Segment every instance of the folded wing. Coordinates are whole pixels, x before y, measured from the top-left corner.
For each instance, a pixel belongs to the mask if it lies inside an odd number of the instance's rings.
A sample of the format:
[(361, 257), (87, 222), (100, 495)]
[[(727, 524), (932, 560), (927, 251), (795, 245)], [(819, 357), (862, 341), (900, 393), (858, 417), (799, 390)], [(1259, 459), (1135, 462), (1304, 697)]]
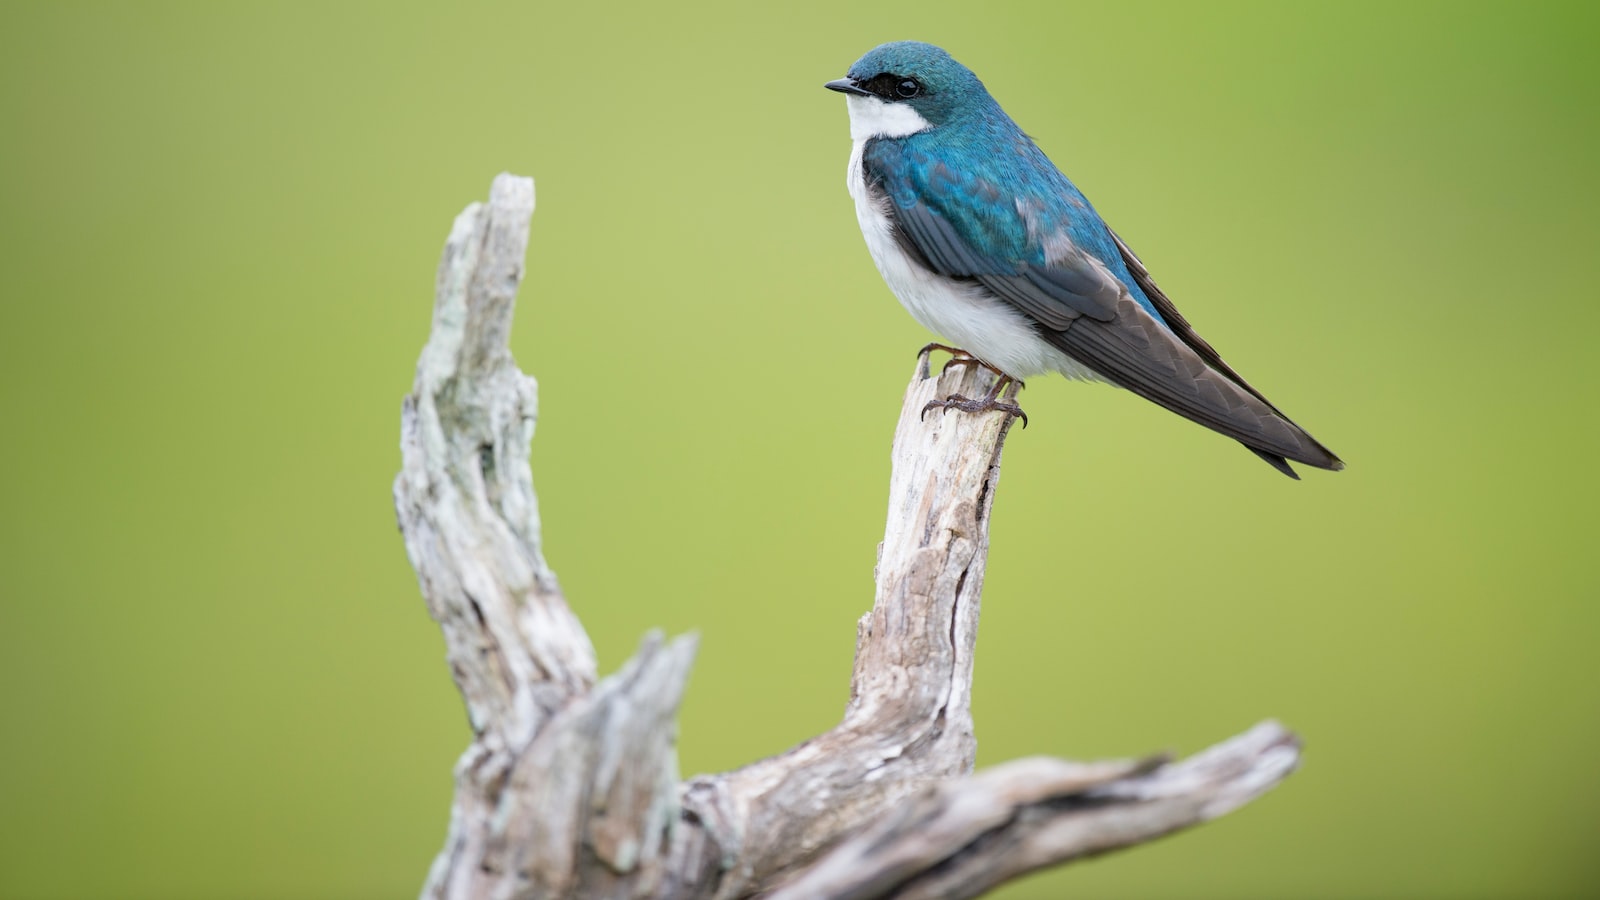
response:
[[(1296, 477), (1286, 459), (1328, 469), (1342, 468), (1342, 462), (1251, 387), (1192, 328), (1150, 278), (1140, 260), (1086, 207), (1057, 210), (1025, 197), (1007, 204), (996, 200), (1009, 195), (979, 176), (952, 172), (942, 165), (885, 165), (881, 155), (869, 152), (864, 158), (868, 185), (892, 199), (887, 205), (899, 242), (909, 255), (936, 273), (976, 283), (1032, 319), (1044, 340), (1108, 380), (1174, 412), (1240, 442), (1285, 474)], [(1093, 243), (1116, 248), (1122, 264), (1150, 305), (1144, 304), (1106, 262), (1084, 247)], [(1084, 239), (1084, 229), (1100, 229)]]

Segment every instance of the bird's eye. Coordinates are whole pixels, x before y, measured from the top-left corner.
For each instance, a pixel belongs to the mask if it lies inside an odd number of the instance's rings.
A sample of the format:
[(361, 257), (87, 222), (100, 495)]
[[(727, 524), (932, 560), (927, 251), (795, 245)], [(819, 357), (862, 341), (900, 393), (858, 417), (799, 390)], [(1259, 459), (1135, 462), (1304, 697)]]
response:
[(862, 83), (862, 87), (872, 94), (887, 102), (895, 102), (912, 99), (921, 95), (924, 91), (924, 84), (914, 77), (899, 75), (888, 72), (881, 72)]

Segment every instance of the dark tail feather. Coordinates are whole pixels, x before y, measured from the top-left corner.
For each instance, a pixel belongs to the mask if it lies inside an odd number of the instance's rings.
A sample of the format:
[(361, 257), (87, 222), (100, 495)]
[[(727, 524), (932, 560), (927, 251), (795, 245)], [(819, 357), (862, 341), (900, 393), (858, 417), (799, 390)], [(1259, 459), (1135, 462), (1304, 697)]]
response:
[(1295, 480), (1300, 480), (1299, 476), (1284, 457), (1267, 451), (1244, 445), (1249, 450), (1281, 473)]
[[(1298, 475), (1284, 456), (1244, 444), (1244, 446), (1279, 472), (1295, 480), (1300, 480)], [(1321, 461), (1302, 459), (1298, 460), (1302, 463), (1337, 472), (1345, 467), (1342, 460), (1330, 453), (1319, 444), (1312, 440), (1312, 444), (1327, 455), (1327, 461)]]

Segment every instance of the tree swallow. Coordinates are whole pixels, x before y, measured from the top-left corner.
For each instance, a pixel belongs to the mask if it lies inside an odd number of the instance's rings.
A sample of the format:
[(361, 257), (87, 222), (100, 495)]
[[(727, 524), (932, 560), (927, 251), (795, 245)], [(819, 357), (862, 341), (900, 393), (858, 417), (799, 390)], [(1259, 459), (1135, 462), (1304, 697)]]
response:
[(1297, 479), (1288, 459), (1331, 471), (1344, 468), (1341, 460), (1280, 412), (1244, 380), (1189, 326), (1128, 246), (1101, 220), (1088, 201), (1000, 107), (975, 75), (938, 47), (918, 42), (894, 42), (873, 49), (851, 66), (847, 77), (824, 85), (846, 95), (853, 144), (846, 180), (870, 254), (887, 284), (916, 320), (1001, 376), (994, 389), (980, 402), (954, 396), (936, 406), (1021, 411), (998, 397), (1007, 384), (1048, 372), (1117, 385), (1237, 441), (1278, 470)]

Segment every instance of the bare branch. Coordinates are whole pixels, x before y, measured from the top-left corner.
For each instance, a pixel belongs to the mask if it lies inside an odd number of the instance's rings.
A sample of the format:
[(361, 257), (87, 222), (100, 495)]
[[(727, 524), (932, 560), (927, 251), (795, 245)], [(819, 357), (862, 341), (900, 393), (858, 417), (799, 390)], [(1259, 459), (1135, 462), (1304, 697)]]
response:
[(1138, 844), (1224, 814), (1265, 792), (1293, 770), (1298, 758), (1298, 740), (1275, 723), (1268, 722), (1173, 766), (1162, 760), (1078, 764), (1043, 757), (1014, 760), (969, 777), (931, 786), (879, 823), (852, 837), (799, 877), (771, 895), (771, 900), (823, 897), (851, 900), (888, 897), (950, 900), (973, 897), (1031, 870)]
[(1003, 412), (923, 411), (931, 400), (986, 391), (992, 380), (975, 365), (948, 366), (936, 376), (919, 357), (896, 428), (886, 536), (880, 547), (875, 605), (859, 624), (850, 702), (839, 726), (786, 752), (731, 772), (678, 782), (674, 721), (694, 653), (694, 639), (649, 637), (621, 671), (597, 683), (592, 646), (542, 556), (537, 505), (526, 454), (536, 418), (536, 383), (517, 369), (506, 346), (533, 206), (533, 182), (504, 174), (495, 180), (488, 205), (474, 204), (457, 219), (441, 260), (433, 328), (402, 416), (403, 467), (394, 487), (400, 525), (424, 595), (446, 638), (447, 658), (468, 710), (474, 740), (459, 762), (448, 838), (429, 875), (424, 897), (476, 898), (573, 897), (739, 898), (778, 890), (781, 897), (965, 897), (1040, 866), (1136, 843), (1228, 811), (1272, 786), (1292, 769), (1298, 754), (1292, 736), (1271, 723), (1176, 766), (1155, 761), (1077, 764), (1045, 759), (1020, 760), (970, 777), (975, 751), (970, 705), (973, 657), (1000, 454), (1011, 420)]
[(424, 897), (554, 896), (583, 891), (598, 897), (612, 881), (660, 879), (659, 860), (676, 808), (675, 714), (695, 648), (692, 639), (663, 644), (653, 635), (622, 671), (596, 686), (593, 648), (542, 557), (537, 505), (526, 455), (536, 419), (536, 383), (516, 369), (507, 345), (534, 202), (533, 181), (502, 174), (495, 180), (488, 205), (473, 204), (457, 219), (440, 262), (433, 328), (402, 413), (402, 470), (394, 485), (399, 522), (425, 598), (445, 635), (449, 665), (466, 703), (475, 739), (456, 767), (457, 788), (448, 841), (431, 870)]
[(716, 897), (740, 897), (769, 884), (923, 787), (972, 770), (975, 751), (970, 705), (973, 658), (992, 507), (1001, 447), (1011, 419), (1002, 413), (922, 412), (928, 402), (955, 393), (976, 394), (988, 389), (988, 378), (974, 366), (952, 366), (930, 378), (926, 356), (919, 358), (902, 410), (894, 442), (888, 524), (877, 567), (877, 597), (873, 609), (859, 624), (851, 698), (843, 721), (836, 728), (783, 754), (722, 775), (698, 777), (688, 784), (683, 805), (712, 829), (733, 861)]

